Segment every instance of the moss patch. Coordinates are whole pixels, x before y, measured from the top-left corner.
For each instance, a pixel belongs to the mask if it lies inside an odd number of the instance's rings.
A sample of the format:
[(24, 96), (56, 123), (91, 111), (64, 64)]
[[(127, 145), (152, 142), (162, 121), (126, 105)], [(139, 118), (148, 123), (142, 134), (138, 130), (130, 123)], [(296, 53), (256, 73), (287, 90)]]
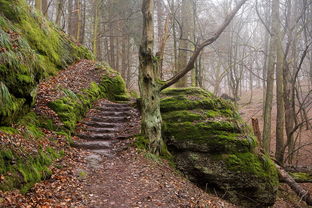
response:
[(51, 175), (51, 171), (48, 167), (52, 164), (52, 161), (62, 156), (63, 153), (55, 150), (51, 148), (47, 148), (44, 150), (39, 150), (39, 152), (33, 156), (29, 155), (28, 157), (23, 156), (19, 156), (14, 153), (9, 149), (5, 149), (0, 151), (0, 174), (4, 176), (4, 180), (0, 181), (0, 190), (8, 191), (16, 188), (20, 189), (22, 193), (26, 192), (31, 188), (33, 184), (41, 180), (49, 178)]

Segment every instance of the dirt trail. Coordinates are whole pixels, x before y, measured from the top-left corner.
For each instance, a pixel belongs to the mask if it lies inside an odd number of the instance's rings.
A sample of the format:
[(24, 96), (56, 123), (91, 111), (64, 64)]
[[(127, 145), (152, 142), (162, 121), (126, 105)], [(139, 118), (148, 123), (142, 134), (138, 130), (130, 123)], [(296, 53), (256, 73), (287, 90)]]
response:
[(184, 178), (174, 170), (166, 163), (155, 158), (147, 158), (148, 153), (139, 153), (131, 144), (133, 141), (132, 137), (139, 132), (140, 118), (138, 110), (127, 104), (112, 103), (105, 100), (101, 100), (95, 104), (94, 108), (90, 110), (85, 119), (81, 121), (77, 130), (77, 136), (73, 146), (87, 150), (90, 153), (84, 157), (86, 163), (84, 167), (78, 168), (77, 172), (83, 173), (82, 190), (86, 197), (83, 206), (96, 208), (107, 207), (117, 208), (124, 207), (204, 207), (235, 207), (215, 197), (210, 196)]
[[(189, 181), (167, 163), (146, 152), (138, 150), (133, 145), (134, 135), (138, 133), (140, 125), (140, 117), (138, 111), (129, 104), (112, 103), (106, 100), (99, 100), (87, 114), (85, 119), (78, 123), (75, 134), (72, 138), (74, 142), (73, 147), (66, 145), (66, 135), (57, 135), (43, 128), (46, 137), (56, 141), (62, 141), (58, 148), (65, 150), (65, 156), (54, 163), (51, 178), (36, 184), (27, 194), (23, 195), (17, 190), (8, 192), (0, 192), (0, 207), (11, 208), (82, 208), (157, 207), (169, 208), (174, 207), (208, 207), (227, 208), (236, 207), (216, 196), (205, 192)], [(88, 87), (91, 82), (99, 82), (100, 73), (93, 61), (83, 60), (38, 85), (38, 93), (35, 112), (53, 119), (56, 123), (60, 122), (57, 115), (46, 104), (64, 95), (57, 89), (67, 88), (75, 92)]]

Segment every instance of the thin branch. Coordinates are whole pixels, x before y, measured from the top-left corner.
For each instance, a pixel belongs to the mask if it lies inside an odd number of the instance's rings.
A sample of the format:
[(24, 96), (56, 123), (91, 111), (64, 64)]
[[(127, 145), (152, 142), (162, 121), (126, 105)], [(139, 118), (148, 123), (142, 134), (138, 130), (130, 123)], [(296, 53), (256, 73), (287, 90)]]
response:
[(211, 44), (216, 41), (225, 29), (230, 23), (231, 21), (239, 10), (247, 0), (241, 0), (228, 16), (225, 19), (223, 23), (217, 30), (214, 35), (199, 45), (194, 52), (185, 68), (179, 73), (177, 74), (172, 78), (165, 82), (165, 84), (159, 89), (162, 90), (166, 88), (169, 87), (175, 83), (184, 76), (190, 71), (194, 68), (194, 64), (197, 58), (203, 49), (207, 46)]

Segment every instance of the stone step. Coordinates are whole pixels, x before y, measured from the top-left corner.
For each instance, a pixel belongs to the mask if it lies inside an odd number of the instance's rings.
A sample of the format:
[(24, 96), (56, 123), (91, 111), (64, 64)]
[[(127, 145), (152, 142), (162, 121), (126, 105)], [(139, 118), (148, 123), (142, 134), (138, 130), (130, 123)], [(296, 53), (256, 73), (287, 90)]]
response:
[(100, 104), (100, 106), (105, 107), (129, 107), (129, 105), (128, 104), (116, 103), (104, 103)]
[(101, 117), (104, 116), (111, 116), (115, 117), (122, 116), (126, 117), (131, 116), (131, 113), (129, 112), (123, 112), (107, 111), (100, 111), (95, 114)]
[(85, 121), (80, 122), (86, 125), (91, 127), (106, 128), (117, 128), (121, 126), (121, 124), (119, 123), (114, 123), (104, 122), (86, 121)]
[(94, 149), (92, 150), (91, 151), (91, 152), (96, 153), (102, 155), (106, 157), (112, 157), (114, 156), (114, 152), (112, 150), (108, 149)]
[(110, 107), (105, 107), (105, 106), (103, 107), (99, 106), (95, 108), (98, 110), (103, 111), (107, 111), (122, 112), (127, 112), (131, 110), (133, 108), (129, 107), (124, 107), (122, 106), (118, 107), (120, 106)]
[(90, 132), (86, 133), (82, 132), (82, 133), (77, 134), (78, 137), (82, 139), (89, 140), (111, 140), (115, 138), (115, 134), (101, 133), (88, 133)]
[(123, 122), (127, 122), (129, 119), (126, 117), (102, 117), (94, 116), (89, 118), (92, 119), (90, 120), (97, 122), (105, 122), (110, 123), (121, 122), (119, 123)]
[(101, 128), (89, 127), (84, 130), (88, 132), (104, 133), (115, 133), (119, 131), (119, 129), (117, 128)]
[(101, 141), (106, 140), (104, 141), (111, 140), (121, 140), (129, 138), (127, 137), (129, 136), (121, 135), (117, 135), (113, 133), (85, 133), (83, 132), (76, 135), (76, 136), (82, 139), (87, 140), (94, 141), (92, 140), (97, 140)]
[(111, 147), (113, 143), (112, 141), (86, 141), (82, 142), (74, 142), (72, 146), (76, 147), (77, 148), (87, 149), (98, 150), (107, 149), (111, 148)]

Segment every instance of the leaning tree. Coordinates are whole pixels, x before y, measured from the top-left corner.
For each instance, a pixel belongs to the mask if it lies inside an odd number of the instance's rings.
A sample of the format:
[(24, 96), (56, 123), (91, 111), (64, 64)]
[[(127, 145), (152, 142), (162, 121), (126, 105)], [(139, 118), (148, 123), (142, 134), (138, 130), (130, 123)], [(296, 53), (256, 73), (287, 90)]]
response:
[(205, 47), (216, 41), (242, 6), (247, 0), (241, 0), (235, 7), (226, 17), (222, 25), (220, 25), (212, 36), (208, 38), (196, 47), (189, 60), (183, 69), (179, 70), (177, 74), (167, 81), (160, 80), (159, 63), (160, 58), (156, 55), (154, 55), (154, 37), (153, 14), (153, 7), (154, 3), (153, 0), (143, 0), (142, 6), (143, 20), (143, 34), (139, 54), (140, 65), (139, 66), (139, 84), (142, 101), (142, 124), (141, 128), (143, 136), (149, 140), (149, 150), (153, 153), (158, 154), (162, 154), (162, 148), (164, 145), (161, 135), (161, 124), (162, 120), (160, 112), (160, 91), (171, 86), (183, 77), (194, 68), (195, 61)]

